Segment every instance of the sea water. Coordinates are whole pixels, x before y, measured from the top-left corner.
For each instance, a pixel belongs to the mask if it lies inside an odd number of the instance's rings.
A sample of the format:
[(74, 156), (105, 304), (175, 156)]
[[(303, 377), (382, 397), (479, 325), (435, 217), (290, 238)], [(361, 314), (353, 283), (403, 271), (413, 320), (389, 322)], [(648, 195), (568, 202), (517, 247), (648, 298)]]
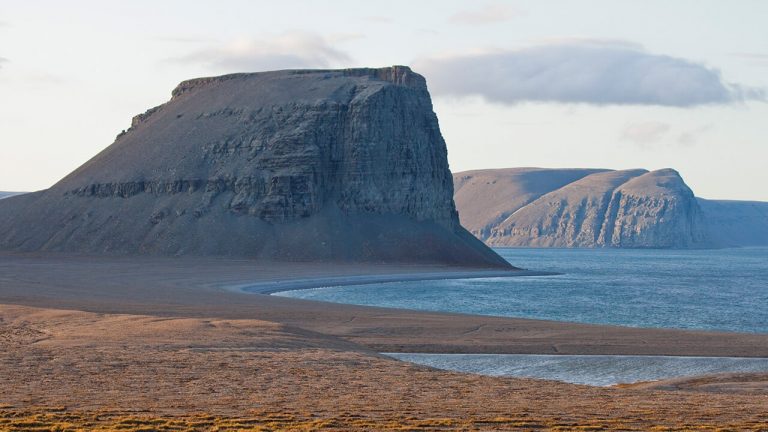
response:
[[(495, 250), (516, 267), (562, 273), (553, 276), (424, 281), (321, 288), (277, 293), (282, 296), (343, 303), (434, 311), (454, 312), (626, 326), (768, 333), (768, 248), (749, 248), (704, 250), (534, 249), (502, 248)], [(425, 354), (390, 354), (395, 358), (438, 368), (491, 375), (531, 377), (594, 385), (607, 385), (710, 373), (768, 371), (768, 359), (643, 356), (561, 356), (539, 355)]]
[(741, 248), (702, 250), (547, 249), (498, 248), (497, 252), (514, 265), (522, 268), (563, 273), (552, 276), (423, 281), (320, 288), (277, 293), (282, 296), (342, 303), (435, 311), (440, 311), (639, 327), (669, 328), (768, 333), (768, 248)]
[(733, 372), (755, 372), (768, 371), (768, 358), (690, 357), (648, 356), (584, 355), (530, 355), (508, 354), (434, 354), (388, 353), (386, 355), (397, 359), (441, 369), (495, 376), (529, 377), (562, 381), (573, 383), (600, 386), (658, 380), (676, 377)]

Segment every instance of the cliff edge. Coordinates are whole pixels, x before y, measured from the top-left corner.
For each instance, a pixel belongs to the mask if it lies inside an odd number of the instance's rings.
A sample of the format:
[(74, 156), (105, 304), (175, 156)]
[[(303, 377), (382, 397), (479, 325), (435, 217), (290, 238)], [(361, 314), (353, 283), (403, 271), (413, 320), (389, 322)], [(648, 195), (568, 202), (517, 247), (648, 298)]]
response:
[[(454, 174), (457, 186), (456, 201), (464, 226), (489, 245), (498, 246), (653, 248), (695, 248), (711, 246), (700, 207), (693, 193), (674, 169), (664, 169), (650, 172), (642, 169), (629, 170), (513, 168), (515, 169), (474, 171)], [(505, 199), (503, 193), (507, 193), (512, 183), (516, 200)]]
[(509, 264), (460, 226), (453, 199), (453, 185), (445, 147), (424, 78), (404, 66), (377, 69), (297, 70), (237, 74), (184, 81), (174, 90), (170, 101), (134, 117), (131, 128), (121, 133), (113, 144), (47, 190), (4, 199), (0, 205), (0, 250), (165, 255), (227, 255), (279, 260), (326, 261), (411, 262), (509, 268)]

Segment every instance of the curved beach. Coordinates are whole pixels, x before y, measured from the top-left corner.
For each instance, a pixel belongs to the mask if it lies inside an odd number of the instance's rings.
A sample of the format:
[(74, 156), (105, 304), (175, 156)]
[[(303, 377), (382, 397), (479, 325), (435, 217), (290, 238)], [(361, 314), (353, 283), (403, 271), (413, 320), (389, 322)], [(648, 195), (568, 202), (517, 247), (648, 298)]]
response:
[(543, 273), (432, 266), (409, 266), (361, 264), (295, 263), (269, 263), (230, 259), (170, 258), (81, 257), (53, 254), (35, 255), (1, 254), (0, 261), (3, 288), (0, 292), (0, 303), (101, 313), (133, 314), (174, 317), (233, 319), (258, 319), (292, 326), (344, 339), (379, 352), (548, 354), (591, 354), (768, 357), (768, 335), (739, 333), (638, 328), (460, 314), (425, 312), (309, 301), (264, 295), (269, 292), (344, 284), (378, 283), (382, 281), (539, 275)]
[(391, 428), (505, 430), (540, 428), (560, 429), (589, 428), (644, 430), (653, 427), (679, 428), (688, 425), (754, 430), (768, 426), (761, 414), (768, 406), (765, 374), (743, 374), (732, 377), (708, 377), (648, 385), (602, 388), (531, 379), (492, 377), (436, 370), (383, 357), (379, 352), (672, 355), (768, 357), (768, 335), (631, 328), (366, 307), (308, 301), (240, 292), (245, 285), (264, 292), (293, 287), (401, 279), (507, 276), (471, 269), (407, 266), (254, 263), (249, 260), (86, 257), (0, 254), (0, 395), (0, 425), (34, 424), (50, 428), (75, 423), (95, 428), (128, 425), (163, 430), (221, 428), (294, 428), (338, 430)]

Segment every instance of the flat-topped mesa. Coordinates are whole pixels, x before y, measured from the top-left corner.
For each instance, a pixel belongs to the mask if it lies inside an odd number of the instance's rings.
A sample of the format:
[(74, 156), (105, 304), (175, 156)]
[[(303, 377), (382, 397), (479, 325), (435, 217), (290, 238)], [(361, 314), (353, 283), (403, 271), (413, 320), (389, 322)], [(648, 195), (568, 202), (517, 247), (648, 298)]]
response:
[[(426, 88), (402, 86), (398, 82), (424, 80), (405, 67), (379, 69), (353, 69), (337, 71), (281, 71), (231, 75), (188, 81), (183, 94), (134, 118), (133, 126), (108, 149), (56, 185), (70, 195), (99, 197), (116, 196), (125, 198), (142, 193), (175, 194), (203, 190), (210, 195), (232, 192), (229, 208), (235, 212), (251, 214), (268, 221), (283, 221), (310, 216), (320, 211), (330, 199), (346, 212), (361, 210), (382, 213), (403, 213), (418, 220), (432, 220), (450, 227), (458, 223), (449, 189), (451, 179), (447, 164), (440, 160), (446, 152)], [(192, 211), (207, 211), (208, 202)], [(442, 183), (436, 190), (434, 181)]]
[(185, 81), (176, 88), (170, 101), (135, 117), (129, 130), (119, 135), (114, 143), (46, 191), (13, 199), (0, 205), (0, 249), (164, 254), (241, 255), (294, 260), (347, 260), (401, 262), (429, 262), (474, 266), (508, 266), (506, 262), (460, 227), (453, 199), (452, 177), (447, 165), (447, 152), (423, 77), (402, 66), (377, 69), (297, 70), (236, 74)]
[(396, 66), (377, 68), (355, 68), (331, 70), (307, 69), (301, 69), (277, 71), (246, 73), (238, 73), (212, 77), (204, 77), (182, 81), (172, 92), (172, 97), (177, 97), (192, 90), (230, 80), (251, 77), (257, 75), (265, 76), (272, 75), (321, 75), (327, 78), (334, 76), (339, 76), (365, 78), (365, 77), (403, 86), (427, 90), (426, 80), (420, 75), (412, 71), (408, 66)]

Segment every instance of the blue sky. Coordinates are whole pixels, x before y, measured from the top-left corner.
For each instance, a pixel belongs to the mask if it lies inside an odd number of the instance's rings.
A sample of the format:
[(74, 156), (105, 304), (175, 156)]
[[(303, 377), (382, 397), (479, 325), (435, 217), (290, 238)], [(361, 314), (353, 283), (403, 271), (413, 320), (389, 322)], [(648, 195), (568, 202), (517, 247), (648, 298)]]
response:
[(449, 151), (451, 170), (522, 166), (636, 168), (677, 168), (698, 195), (709, 198), (768, 200), (768, 106), (765, 95), (768, 88), (768, 1), (392, 1), (386, 2), (334, 1), (234, 1), (208, 2), (178, 1), (56, 1), (0, 2), (0, 190), (33, 190), (46, 188), (112, 142), (117, 132), (128, 127), (132, 116), (167, 100), (175, 84), (191, 77), (284, 68), (408, 65), (426, 76)]

